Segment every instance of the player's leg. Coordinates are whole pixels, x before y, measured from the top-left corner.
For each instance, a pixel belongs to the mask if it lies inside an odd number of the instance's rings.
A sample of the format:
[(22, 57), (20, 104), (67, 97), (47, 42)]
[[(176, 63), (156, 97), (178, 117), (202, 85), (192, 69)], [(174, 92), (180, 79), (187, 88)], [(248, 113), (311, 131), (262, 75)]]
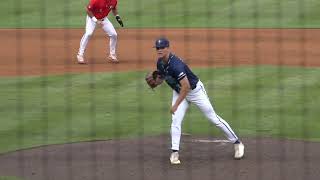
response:
[[(181, 127), (183, 119), (187, 110), (189, 105), (187, 101), (185, 100), (183, 100), (179, 106), (174, 114), (172, 114), (171, 133), (171, 142), (172, 148), (171, 146), (172, 152), (170, 158), (171, 165), (172, 164), (180, 164), (179, 156), (178, 152), (180, 147), (181, 131)], [(177, 92), (173, 91), (172, 104), (173, 105), (176, 101), (179, 95)]]
[[(182, 122), (189, 105), (187, 101), (185, 100), (183, 100), (179, 106), (174, 114), (172, 114), (171, 132), (172, 146), (172, 150), (179, 150), (180, 141), (181, 137), (181, 128)], [(176, 101), (179, 95), (177, 92), (173, 91), (172, 104), (173, 106)]]
[(225, 135), (228, 139), (230, 141), (234, 143), (239, 139), (230, 126), (226, 121), (216, 114), (210, 101), (207, 95), (204, 87), (201, 81), (199, 81), (196, 88), (188, 93), (187, 98), (187, 100), (195, 104), (211, 122), (215, 124), (218, 128), (222, 130)]
[(87, 46), (88, 42), (92, 35), (95, 29), (96, 25), (96, 24), (87, 14), (86, 21), (86, 27), (85, 32), (80, 42), (80, 47), (78, 52), (78, 56), (83, 57), (84, 55), (85, 50)]
[(204, 113), (206, 117), (220, 129), (223, 131), (228, 140), (234, 144), (234, 158), (237, 159), (241, 159), (244, 155), (244, 147), (243, 143), (239, 140), (237, 136), (227, 122), (221, 118), (221, 117), (216, 114), (211, 104), (207, 95), (204, 87), (201, 81), (199, 81), (196, 88), (188, 93), (187, 98), (187, 100), (193, 103), (198, 106), (200, 110)]
[(116, 54), (117, 38), (117, 33), (114, 27), (110, 21), (109, 22), (108, 18), (105, 18), (103, 22), (102, 29), (103, 27), (103, 29), (107, 34), (110, 38), (110, 42), (109, 43), (110, 49), (109, 58), (113, 61), (117, 62), (118, 61), (117, 58)]

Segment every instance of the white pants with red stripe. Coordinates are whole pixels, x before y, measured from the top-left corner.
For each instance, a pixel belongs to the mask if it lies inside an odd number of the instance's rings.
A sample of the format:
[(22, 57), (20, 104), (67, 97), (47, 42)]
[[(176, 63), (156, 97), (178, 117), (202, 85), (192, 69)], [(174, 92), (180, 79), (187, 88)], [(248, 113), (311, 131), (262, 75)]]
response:
[[(104, 31), (110, 38), (109, 47), (110, 45), (110, 55), (115, 56), (116, 56), (117, 35), (117, 33), (114, 27), (107, 17), (105, 17), (101, 25), (99, 24), (102, 28)], [(83, 56), (89, 40), (91, 37), (97, 25), (97, 23), (95, 23), (87, 14), (86, 21), (86, 27), (85, 32), (80, 42), (80, 46), (78, 54)]]
[[(217, 127), (222, 130), (222, 131), (230, 142), (234, 143), (238, 138), (228, 123), (215, 113), (214, 109), (210, 102), (205, 90), (203, 83), (199, 80), (197, 84), (196, 88), (190, 91), (189, 92), (186, 97), (181, 103), (178, 107), (176, 111), (172, 116), (171, 133), (172, 146), (171, 149), (174, 150), (179, 150), (180, 141), (181, 135), (181, 127), (184, 116), (189, 106), (189, 102), (195, 104), (210, 121)], [(174, 104), (177, 99), (179, 95), (176, 91), (173, 91), (172, 105)]]

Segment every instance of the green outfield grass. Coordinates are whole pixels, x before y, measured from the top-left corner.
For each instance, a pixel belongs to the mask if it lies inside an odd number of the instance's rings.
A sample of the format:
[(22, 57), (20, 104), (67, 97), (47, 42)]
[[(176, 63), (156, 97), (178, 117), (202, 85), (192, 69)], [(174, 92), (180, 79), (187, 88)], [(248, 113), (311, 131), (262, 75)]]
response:
[(23, 180), (23, 179), (19, 177), (9, 176), (0, 176), (0, 180)]
[[(210, 27), (265, 28), (320, 28), (320, 1), (316, 0), (219, 0), (199, 0), (195, 1), (191, 0), (137, 0), (133, 1), (123, 0), (118, 0), (119, 11), (127, 28), (166, 27)], [(85, 19), (85, 7), (89, 0), (72, 1), (70, 0), (30, 0), (26, 1), (16, 0), (10, 1), (0, 1), (0, 28), (75, 28), (84, 27)], [(109, 18), (114, 22), (114, 17)]]
[[(4, 152), (42, 145), (102, 139), (127, 138), (168, 133), (171, 121), (169, 111), (172, 92), (165, 84), (153, 91), (149, 90), (144, 81), (145, 72), (130, 72), (126, 73), (108, 73), (61, 75), (44, 77), (0, 78), (0, 110), (0, 152)], [(319, 68), (307, 68), (262, 66), (257, 68), (251, 67), (200, 69), (194, 71), (200, 76), (214, 105), (217, 112), (228, 121), (240, 136), (265, 136), (312, 140), (320, 141), (320, 126), (319, 115), (320, 99), (319, 95), (320, 89), (320, 73)], [(195, 107), (191, 106), (183, 125), (183, 132), (198, 135), (207, 135), (222, 136), (216, 127), (210, 124)]]

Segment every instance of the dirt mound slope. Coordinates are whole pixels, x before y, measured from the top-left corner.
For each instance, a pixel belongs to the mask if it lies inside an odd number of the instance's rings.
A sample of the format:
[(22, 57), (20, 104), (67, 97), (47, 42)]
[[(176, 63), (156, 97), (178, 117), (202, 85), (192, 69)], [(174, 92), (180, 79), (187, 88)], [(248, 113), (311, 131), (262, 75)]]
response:
[(139, 180), (143, 179), (162, 180), (186, 180), (184, 179), (205, 180), (219, 179), (228, 180), (238, 179), (248, 180), (265, 179), (282, 180), (286, 179), (295, 180), (299, 180), (303, 179), (314, 180), (318, 179), (320, 175), (319, 169), (320, 165), (320, 143), (309, 142), (290, 140), (282, 140), (270, 138), (248, 138), (242, 139), (246, 146), (245, 158), (241, 160), (234, 160), (232, 156), (233, 154), (233, 145), (222, 140), (211, 138), (184, 136), (182, 139), (182, 144), (180, 154), (182, 164), (173, 166), (169, 162), (169, 136), (158, 136), (156, 137), (148, 137), (133, 139), (100, 141), (48, 146), (8, 153), (0, 156), (0, 175), (9, 176), (17, 176), (32, 180), (42, 180), (46, 179), (55, 180), (85, 179), (110, 180)]

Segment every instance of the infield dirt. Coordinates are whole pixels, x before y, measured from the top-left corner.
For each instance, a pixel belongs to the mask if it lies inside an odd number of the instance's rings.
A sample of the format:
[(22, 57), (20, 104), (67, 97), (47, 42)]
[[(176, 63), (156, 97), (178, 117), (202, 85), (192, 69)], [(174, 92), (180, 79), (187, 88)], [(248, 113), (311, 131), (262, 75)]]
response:
[(154, 40), (161, 36), (165, 36), (169, 38), (171, 45), (171, 49), (193, 67), (202, 67), (231, 66), (261, 64), (302, 66), (320, 66), (320, 61), (318, 60), (320, 56), (320, 30), (316, 29), (221, 29), (124, 29), (118, 30), (118, 53), (119, 64), (114, 64), (108, 63), (108, 37), (98, 27), (89, 43), (85, 57), (89, 64), (80, 66), (76, 61), (76, 56), (79, 46), (80, 40), (84, 31), (83, 29), (32, 29), (22, 30), (2, 29), (0, 35), (2, 42), (6, 42), (0, 44), (0, 49), (2, 49), (0, 65), (0, 76), (62, 74), (70, 72), (91, 72), (130, 71), (150, 69), (155, 69), (156, 54), (153, 48)]

